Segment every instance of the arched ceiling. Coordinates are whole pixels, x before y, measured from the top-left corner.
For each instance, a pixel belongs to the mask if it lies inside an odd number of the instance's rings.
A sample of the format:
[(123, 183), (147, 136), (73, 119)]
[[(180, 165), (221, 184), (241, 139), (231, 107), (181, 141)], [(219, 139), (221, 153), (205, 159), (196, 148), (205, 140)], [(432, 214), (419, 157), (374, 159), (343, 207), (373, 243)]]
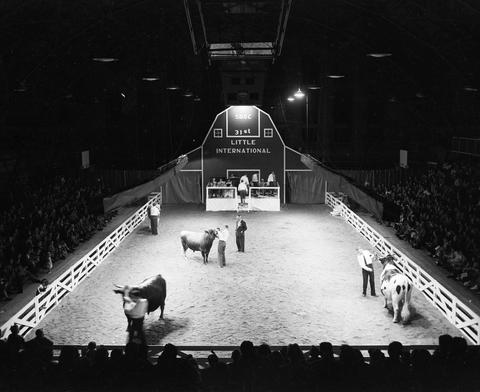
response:
[[(105, 89), (113, 89), (132, 97), (147, 77), (158, 79), (151, 83), (161, 90), (174, 83), (200, 97), (205, 115), (209, 118), (223, 105), (221, 75), (226, 70), (240, 70), (261, 72), (265, 74), (261, 106), (267, 108), (274, 105), (294, 88), (311, 84), (322, 84), (328, 74), (343, 74), (342, 85), (349, 89), (358, 77), (364, 78), (371, 94), (381, 93), (382, 99), (410, 101), (429, 99), (443, 111), (452, 102), (445, 95), (465, 94), (477, 101), (480, 87), (480, 5), (475, 0), (277, 0), (226, 1), (210, 0), (75, 0), (3, 0), (0, 5), (0, 123), (27, 102), (38, 102), (42, 108), (54, 106), (64, 99), (83, 104), (96, 101)], [(278, 44), (282, 37), (282, 51), (267, 59), (243, 57), (218, 60), (209, 57), (207, 44), (229, 42), (241, 53), (238, 42), (271, 42)], [(368, 53), (391, 53), (390, 57), (380, 58), (368, 57)], [(98, 62), (94, 58), (112, 58), (113, 62)], [(283, 14), (285, 6), (289, 6), (288, 15)], [(191, 11), (191, 30), (187, 10)]]
[[(24, 1), (4, 0), (0, 8), (0, 31), (2, 76), (10, 90), (21, 86), (46, 89), (53, 94), (68, 92), (77, 79), (89, 79), (94, 64), (91, 58), (112, 56), (119, 59), (119, 74), (123, 77), (139, 77), (148, 73), (172, 72), (183, 76), (187, 84), (194, 84), (195, 76), (204, 72), (206, 59), (193, 53), (185, 12), (184, 2), (178, 0), (156, 1), (111, 0), (107, 1), (78, 0), (73, 2), (64, 0)], [(363, 61), (362, 57), (369, 52), (388, 52), (393, 54), (386, 62), (407, 78), (427, 83), (429, 73), (441, 71), (449, 73), (468, 84), (477, 84), (479, 64), (480, 5), (472, 0), (443, 1), (423, 0), (390, 1), (386, 0), (325, 0), (296, 0), (292, 3), (287, 25), (283, 56), (298, 56), (315, 61), (327, 50), (329, 66), (347, 69), (346, 61)], [(223, 1), (203, 0), (198, 2), (202, 7), (209, 42), (234, 42), (241, 37), (245, 41), (273, 41), (276, 35), (280, 1)], [(248, 5), (257, 11), (253, 14), (231, 12), (242, 5)], [(203, 37), (200, 32), (197, 36), (199, 48)]]

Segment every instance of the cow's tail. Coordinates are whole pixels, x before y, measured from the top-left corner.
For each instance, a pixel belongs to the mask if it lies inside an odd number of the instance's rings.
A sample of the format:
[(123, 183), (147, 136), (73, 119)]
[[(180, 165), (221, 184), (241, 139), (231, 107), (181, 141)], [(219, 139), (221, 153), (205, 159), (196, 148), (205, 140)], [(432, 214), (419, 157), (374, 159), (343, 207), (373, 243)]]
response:
[(401, 316), (404, 323), (408, 323), (410, 319), (411, 315), (410, 304), (411, 295), (412, 287), (411, 283), (405, 277), (405, 285), (404, 294), (403, 305), (401, 313)]

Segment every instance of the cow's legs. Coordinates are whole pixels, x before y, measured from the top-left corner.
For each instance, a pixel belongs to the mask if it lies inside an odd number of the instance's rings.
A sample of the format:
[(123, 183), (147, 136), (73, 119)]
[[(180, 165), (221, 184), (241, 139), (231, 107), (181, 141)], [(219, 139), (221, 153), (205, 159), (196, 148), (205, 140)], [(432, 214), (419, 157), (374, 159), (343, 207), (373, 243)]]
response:
[(159, 319), (163, 319), (164, 310), (165, 304), (163, 303), (159, 305), (161, 306), (160, 307), (161, 311)]
[(394, 313), (393, 321), (394, 323), (398, 323), (400, 320), (400, 311), (399, 302), (398, 298), (392, 298), (392, 305)]
[(385, 308), (389, 307), (387, 306), (388, 302), (387, 304), (387, 298), (385, 294), (384, 295), (384, 308)]
[(183, 250), (184, 255), (184, 259), (187, 260), (186, 252), (188, 248), (187, 244), (183, 241), (183, 240), (182, 238), (181, 242)]

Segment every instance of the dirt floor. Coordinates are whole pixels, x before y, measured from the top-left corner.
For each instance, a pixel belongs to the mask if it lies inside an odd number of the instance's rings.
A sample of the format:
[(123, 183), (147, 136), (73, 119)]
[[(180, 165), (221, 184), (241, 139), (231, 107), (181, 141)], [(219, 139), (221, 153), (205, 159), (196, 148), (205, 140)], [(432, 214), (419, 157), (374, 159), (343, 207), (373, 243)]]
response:
[[(150, 276), (161, 273), (167, 281), (167, 295), (164, 320), (158, 320), (159, 310), (146, 317), (145, 325), (148, 345), (162, 345), (169, 342), (179, 345), (237, 345), (247, 338), (257, 344), (265, 342), (276, 346), (295, 342), (302, 345), (317, 344), (326, 339), (334, 344), (370, 345), (387, 344), (394, 340), (407, 344), (436, 344), (439, 335), (446, 333), (456, 336), (461, 334), (414, 289), (412, 300), (416, 313), (409, 325), (392, 324), (392, 316), (383, 307), (382, 297), (361, 296), (361, 272), (356, 260), (355, 247), (369, 247), (367, 241), (341, 218), (330, 216), (328, 207), (323, 205), (305, 206), (288, 205), (279, 212), (252, 212), (243, 214), (248, 226), (246, 234), (246, 253), (237, 253), (234, 236), (235, 214), (230, 212), (205, 212), (202, 206), (165, 206), (162, 210), (158, 237), (151, 235), (146, 221), (51, 313), (39, 325), (56, 344), (85, 344), (92, 340), (105, 345), (124, 344), (126, 340), (126, 320), (122, 310), (121, 296), (113, 293), (113, 284), (135, 284)], [(201, 231), (229, 223), (231, 230), (226, 252), (227, 268), (219, 268), (217, 261), (217, 240), (213, 245), (208, 266), (203, 264), (200, 253), (187, 252), (188, 259), (184, 260), (179, 237), (180, 230)], [(375, 271), (378, 292), (380, 269), (379, 263)]]

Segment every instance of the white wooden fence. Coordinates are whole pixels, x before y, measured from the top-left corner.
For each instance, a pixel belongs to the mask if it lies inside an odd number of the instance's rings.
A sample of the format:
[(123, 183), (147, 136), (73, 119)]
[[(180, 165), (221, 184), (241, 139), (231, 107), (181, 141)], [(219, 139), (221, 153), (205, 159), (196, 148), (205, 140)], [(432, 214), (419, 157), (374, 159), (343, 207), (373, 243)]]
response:
[(150, 195), (148, 202), (141, 207), (113, 232), (86, 255), (83, 257), (54, 281), (50, 283), (46, 291), (36, 296), (25, 306), (3, 325), (0, 328), (0, 337), (7, 335), (9, 329), (13, 324), (17, 324), (19, 328), (19, 335), (24, 336), (30, 331), (38, 325), (41, 320), (57, 306), (64, 297), (74, 290), (75, 287), (80, 283), (112, 252), (119, 246), (121, 242), (139, 226), (145, 219), (148, 213), (148, 208), (155, 202), (162, 203), (162, 192)]
[(326, 204), (332, 208), (337, 207), (342, 217), (361, 234), (384, 256), (390, 254), (394, 256), (396, 265), (409, 279), (412, 283), (427, 299), (431, 303), (456, 327), (474, 344), (480, 345), (480, 317), (459, 299), (451, 293), (430, 275), (384, 238), (372, 228), (362, 219), (353, 212), (332, 193), (326, 191), (325, 200)]

